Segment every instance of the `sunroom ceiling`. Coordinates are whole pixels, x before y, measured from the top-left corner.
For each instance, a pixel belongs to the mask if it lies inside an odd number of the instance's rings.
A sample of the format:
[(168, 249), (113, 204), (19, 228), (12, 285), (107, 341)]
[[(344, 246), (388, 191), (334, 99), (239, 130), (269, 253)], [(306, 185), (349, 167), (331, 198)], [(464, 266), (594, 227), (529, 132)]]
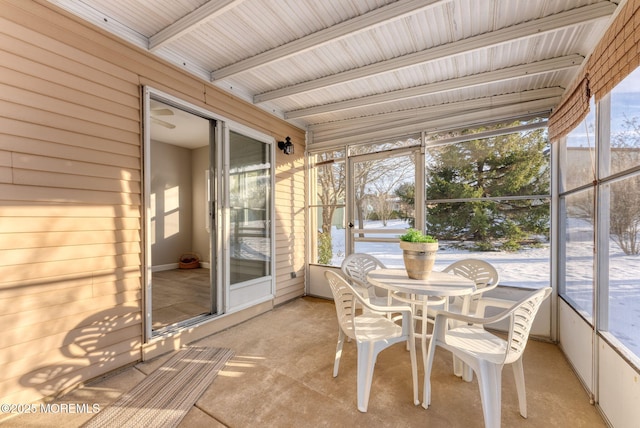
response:
[(560, 97), (605, 30), (620, 1), (590, 0), (173, 0), (49, 0), (63, 8), (296, 125), (310, 131), (310, 144), (344, 143), (429, 132), (535, 114), (546, 114), (557, 105)]

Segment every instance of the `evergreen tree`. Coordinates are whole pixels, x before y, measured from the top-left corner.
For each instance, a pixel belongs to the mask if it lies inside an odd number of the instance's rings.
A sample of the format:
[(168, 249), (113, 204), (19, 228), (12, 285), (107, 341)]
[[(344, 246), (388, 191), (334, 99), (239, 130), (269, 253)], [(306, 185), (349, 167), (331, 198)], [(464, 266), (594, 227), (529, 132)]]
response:
[[(427, 202), (427, 229), (442, 239), (473, 240), (480, 247), (492, 247), (491, 240), (501, 240), (504, 249), (517, 249), (522, 239), (533, 234), (548, 234), (549, 214), (548, 201), (541, 199), (518, 199), (513, 197), (549, 194), (550, 185), (548, 145), (544, 128), (531, 131), (514, 133), (432, 148), (428, 153)], [(475, 129), (474, 132), (481, 132), (485, 129)], [(438, 201), (434, 205), (429, 201)]]

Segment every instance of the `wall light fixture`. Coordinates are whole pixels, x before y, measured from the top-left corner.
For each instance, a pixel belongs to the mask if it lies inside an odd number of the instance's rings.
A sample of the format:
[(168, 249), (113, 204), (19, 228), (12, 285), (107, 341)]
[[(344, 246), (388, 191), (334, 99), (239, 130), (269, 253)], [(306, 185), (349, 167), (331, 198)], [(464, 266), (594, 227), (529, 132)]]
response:
[(278, 144), (278, 148), (282, 150), (286, 155), (293, 154), (294, 152), (294, 146), (289, 136), (287, 136), (284, 141), (279, 141)]

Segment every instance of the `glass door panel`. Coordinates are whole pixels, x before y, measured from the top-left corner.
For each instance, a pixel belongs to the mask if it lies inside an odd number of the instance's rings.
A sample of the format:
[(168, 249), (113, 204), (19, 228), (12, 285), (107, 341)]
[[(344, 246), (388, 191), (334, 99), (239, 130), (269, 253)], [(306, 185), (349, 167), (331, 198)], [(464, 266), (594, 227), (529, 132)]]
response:
[(211, 148), (214, 138), (215, 121), (197, 115), (158, 100), (150, 99), (149, 126), (150, 141), (146, 151), (149, 167), (145, 177), (148, 195), (147, 206), (147, 234), (149, 253), (147, 259), (147, 272), (151, 271), (148, 285), (152, 335), (173, 326), (183, 324), (194, 318), (209, 315), (215, 311), (213, 284), (211, 273), (211, 240), (214, 229), (210, 224), (210, 198)]
[(271, 247), (272, 243), (271, 228), (271, 180), (270, 145), (232, 131), (229, 134), (229, 218), (229, 276), (231, 285), (271, 275)]
[(401, 151), (397, 153), (385, 152), (362, 156), (357, 156), (350, 159), (350, 197), (353, 203), (349, 217), (349, 240), (351, 252), (366, 253), (377, 257), (387, 266), (403, 266), (402, 253), (398, 244), (398, 238), (406, 228), (413, 227), (416, 221), (415, 216), (416, 160), (419, 154), (418, 150), (413, 149), (408, 151)]

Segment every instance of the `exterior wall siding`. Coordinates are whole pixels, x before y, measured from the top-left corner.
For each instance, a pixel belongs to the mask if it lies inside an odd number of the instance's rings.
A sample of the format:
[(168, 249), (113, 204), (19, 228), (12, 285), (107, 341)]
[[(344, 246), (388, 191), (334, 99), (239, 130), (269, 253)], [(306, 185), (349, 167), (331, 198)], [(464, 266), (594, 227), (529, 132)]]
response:
[(0, 327), (0, 402), (24, 403), (52, 395), (110, 371), (141, 360), (143, 351), (142, 202), (141, 85), (149, 85), (281, 140), (289, 134), (296, 143), (296, 155), (286, 156), (277, 150), (276, 203), (276, 304), (304, 294), (304, 176), (303, 153), (304, 132), (129, 44), (79, 20), (44, 1), (0, 0)]

